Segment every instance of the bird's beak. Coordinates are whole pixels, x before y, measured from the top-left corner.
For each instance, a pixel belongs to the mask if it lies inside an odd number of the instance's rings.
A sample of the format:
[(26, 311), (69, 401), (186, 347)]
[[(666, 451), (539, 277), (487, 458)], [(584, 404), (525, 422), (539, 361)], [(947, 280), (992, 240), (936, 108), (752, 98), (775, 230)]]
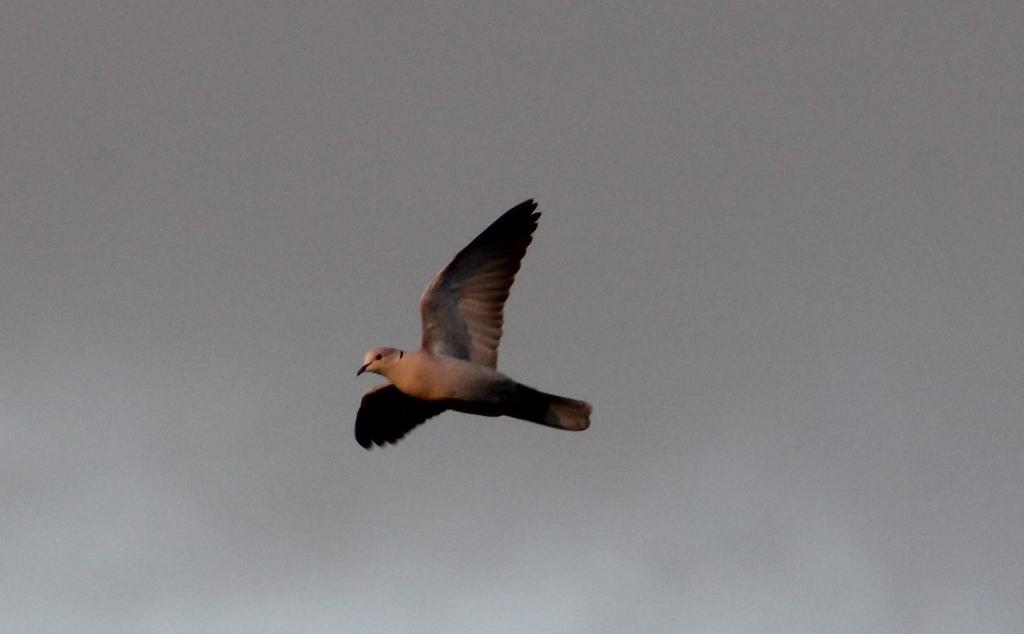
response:
[(368, 366), (369, 366), (369, 362), (358, 369), (356, 376), (360, 375), (366, 371)]

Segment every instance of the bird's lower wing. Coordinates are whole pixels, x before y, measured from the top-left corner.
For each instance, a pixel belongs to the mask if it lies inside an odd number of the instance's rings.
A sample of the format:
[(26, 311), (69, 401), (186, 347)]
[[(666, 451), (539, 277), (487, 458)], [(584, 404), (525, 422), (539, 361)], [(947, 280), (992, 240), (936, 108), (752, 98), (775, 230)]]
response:
[(368, 449), (374, 444), (381, 446), (387, 443), (395, 443), (416, 426), (448, 409), (444, 405), (407, 396), (390, 383), (372, 389), (363, 396), (356, 418), (355, 435), (358, 444)]

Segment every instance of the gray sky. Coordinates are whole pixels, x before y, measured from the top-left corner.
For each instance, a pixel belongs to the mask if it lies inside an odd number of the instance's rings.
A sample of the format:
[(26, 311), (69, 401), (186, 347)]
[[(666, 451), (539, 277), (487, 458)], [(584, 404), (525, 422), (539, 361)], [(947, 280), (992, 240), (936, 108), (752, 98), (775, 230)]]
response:
[[(0, 17), (0, 471), (0, 631), (206, 632), (1018, 632), (1024, 630), (1024, 253), (1024, 5), (1018, 2), (715, 2), (503, 4), (494, 6), (408, 3), (6, 2)], [(507, 306), (500, 369), (532, 385), (593, 402), (592, 429), (573, 435), (513, 421), (443, 415), (387, 450), (363, 451), (351, 435), (360, 396), (376, 381), (353, 375), (368, 347), (419, 345), (418, 293), (451, 256), (506, 208), (534, 196), (545, 214)]]

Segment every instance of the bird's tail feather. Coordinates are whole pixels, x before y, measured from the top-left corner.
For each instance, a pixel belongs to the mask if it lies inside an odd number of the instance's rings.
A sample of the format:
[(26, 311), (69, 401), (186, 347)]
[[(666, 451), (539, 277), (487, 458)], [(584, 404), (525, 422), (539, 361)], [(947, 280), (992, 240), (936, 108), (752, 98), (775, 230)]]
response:
[(590, 423), (591, 406), (586, 402), (546, 393), (517, 383), (514, 389), (504, 403), (503, 414), (512, 417), (564, 430), (579, 431), (587, 429)]

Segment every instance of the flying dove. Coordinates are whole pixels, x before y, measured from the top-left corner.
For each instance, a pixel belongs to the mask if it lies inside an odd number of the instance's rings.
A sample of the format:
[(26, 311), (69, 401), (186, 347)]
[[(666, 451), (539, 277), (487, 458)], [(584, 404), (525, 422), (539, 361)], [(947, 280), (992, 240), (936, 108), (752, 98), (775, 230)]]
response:
[(487, 416), (507, 416), (563, 430), (578, 431), (588, 429), (591, 406), (586, 402), (549, 394), (523, 385), (496, 370), (497, 350), (502, 332), (504, 304), (541, 215), (532, 199), (511, 208), (474, 239), (429, 283), (421, 298), (422, 340), (418, 351), (405, 351), (385, 346), (368, 351), (356, 376), (369, 371), (386, 377), (391, 383), (376, 386), (364, 395), (355, 422), (355, 438), (363, 448), (397, 442), (414, 427), (447, 410)]

